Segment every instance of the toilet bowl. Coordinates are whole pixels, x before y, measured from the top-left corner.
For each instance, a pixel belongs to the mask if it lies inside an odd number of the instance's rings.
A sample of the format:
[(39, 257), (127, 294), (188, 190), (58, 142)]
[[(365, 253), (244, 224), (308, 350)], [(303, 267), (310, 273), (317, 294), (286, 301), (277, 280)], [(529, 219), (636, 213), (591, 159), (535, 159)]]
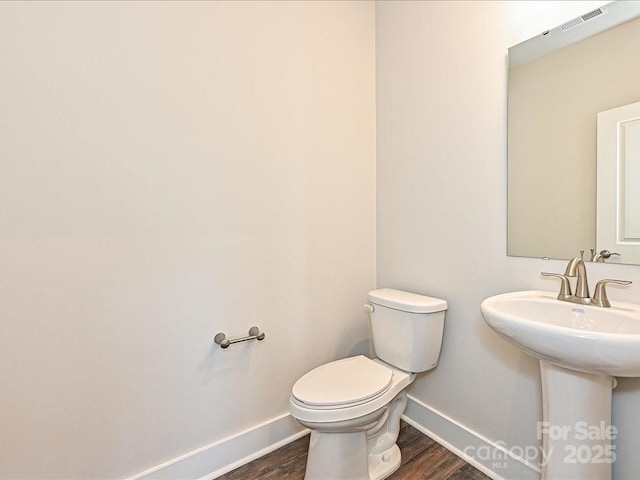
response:
[(293, 386), (290, 399), (290, 412), (297, 421), (311, 430), (311, 434), (305, 480), (381, 480), (392, 474), (400, 465), (401, 455), (396, 443), (400, 426), (400, 420), (407, 403), (405, 388), (415, 380), (415, 373), (435, 367), (439, 356), (444, 322), (444, 313), (448, 304), (443, 300), (391, 289), (381, 289), (369, 292), (370, 305), (366, 305), (371, 313), (373, 345), (379, 358), (371, 359), (361, 355), (334, 361), (317, 367), (300, 378)]

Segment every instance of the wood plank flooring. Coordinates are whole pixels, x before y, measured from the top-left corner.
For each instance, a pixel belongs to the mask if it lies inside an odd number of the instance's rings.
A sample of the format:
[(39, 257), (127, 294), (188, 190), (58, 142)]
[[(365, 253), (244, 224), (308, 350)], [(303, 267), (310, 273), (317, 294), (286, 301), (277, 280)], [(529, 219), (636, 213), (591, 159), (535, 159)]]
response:
[[(388, 480), (488, 480), (488, 477), (413, 427), (403, 422), (397, 444), (401, 448), (402, 457), (401, 466)], [(302, 480), (304, 476), (309, 439), (307, 435), (279, 449), (234, 470), (218, 478), (220, 480)]]

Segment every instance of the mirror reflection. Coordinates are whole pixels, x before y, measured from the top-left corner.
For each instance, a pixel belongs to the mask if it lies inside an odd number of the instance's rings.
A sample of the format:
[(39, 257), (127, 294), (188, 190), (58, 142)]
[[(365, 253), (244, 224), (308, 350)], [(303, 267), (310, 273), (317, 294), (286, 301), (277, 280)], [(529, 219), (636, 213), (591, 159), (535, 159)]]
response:
[[(627, 110), (623, 120), (629, 128), (620, 129), (618, 120), (613, 120), (613, 126), (599, 126), (599, 116), (606, 118), (608, 112), (640, 102), (640, 59), (637, 48), (640, 43), (640, 2), (614, 2), (509, 49), (508, 130), (508, 255), (565, 259), (577, 256), (583, 251), (585, 260), (640, 264), (640, 159), (634, 161), (640, 154), (640, 116)], [(609, 145), (606, 160), (599, 160), (598, 144)], [(618, 158), (616, 154), (626, 146), (627, 160)]]

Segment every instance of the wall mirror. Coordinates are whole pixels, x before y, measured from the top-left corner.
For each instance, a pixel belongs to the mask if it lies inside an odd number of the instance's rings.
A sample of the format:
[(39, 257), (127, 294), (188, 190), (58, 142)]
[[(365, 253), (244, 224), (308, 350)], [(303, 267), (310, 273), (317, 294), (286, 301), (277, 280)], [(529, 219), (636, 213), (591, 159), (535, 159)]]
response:
[[(605, 261), (640, 265), (640, 130), (640, 117), (633, 113), (620, 120), (610, 120), (607, 127), (600, 126), (600, 136), (610, 135), (598, 140), (598, 118), (611, 117), (607, 112), (640, 103), (640, 1), (620, 1), (610, 3), (509, 49), (508, 114), (508, 255), (517, 256), (566, 259), (578, 256), (584, 251), (584, 260), (590, 260), (592, 249), (597, 253), (604, 249), (622, 255), (608, 257)], [(608, 152), (614, 152), (606, 161), (598, 158), (598, 146), (608, 142)], [(625, 151), (626, 144), (627, 160), (616, 157), (616, 152)]]

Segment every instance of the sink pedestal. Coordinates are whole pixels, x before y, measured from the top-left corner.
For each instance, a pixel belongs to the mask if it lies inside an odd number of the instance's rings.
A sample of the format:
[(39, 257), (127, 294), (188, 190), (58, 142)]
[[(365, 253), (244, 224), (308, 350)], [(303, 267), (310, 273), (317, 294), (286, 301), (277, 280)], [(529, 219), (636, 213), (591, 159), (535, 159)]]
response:
[(538, 438), (542, 439), (543, 455), (542, 480), (611, 480), (611, 466), (616, 457), (615, 446), (611, 444), (611, 440), (616, 438), (616, 430), (611, 425), (611, 412), (612, 390), (615, 385), (615, 379), (609, 376), (579, 372), (559, 367), (541, 360), (543, 412), (543, 422), (537, 426)]

